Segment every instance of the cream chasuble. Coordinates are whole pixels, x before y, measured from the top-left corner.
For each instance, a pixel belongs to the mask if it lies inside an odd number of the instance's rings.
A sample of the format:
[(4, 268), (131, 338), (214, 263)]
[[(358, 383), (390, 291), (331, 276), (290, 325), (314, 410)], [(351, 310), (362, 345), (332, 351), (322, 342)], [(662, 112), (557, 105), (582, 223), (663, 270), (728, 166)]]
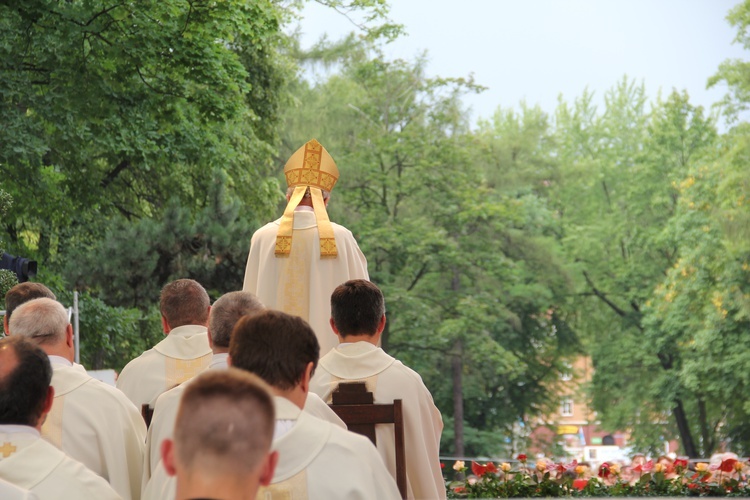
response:
[(113, 500), (122, 498), (105, 480), (49, 443), (39, 437), (39, 433), (31, 427), (15, 426), (0, 426), (0, 478), (24, 489), (30, 490), (41, 500), (80, 499)]
[(301, 317), (309, 323), (315, 332), (319, 342), (321, 356), (337, 345), (338, 341), (330, 326), (330, 296), (337, 286), (351, 279), (369, 279), (366, 260), (351, 232), (342, 226), (331, 222), (336, 243), (337, 257), (321, 257), (318, 228), (314, 212), (303, 206), (295, 210), (291, 253), (287, 256), (275, 255), (276, 238), (281, 218), (262, 227), (252, 237), (245, 275), (243, 290), (255, 294), (267, 307)]
[[(160, 395), (156, 402), (151, 424), (148, 429), (142, 483), (144, 495), (147, 487), (151, 491), (158, 492), (163, 491), (163, 487), (158, 484), (169, 478), (160, 463), (161, 457), (160, 447), (163, 440), (172, 437), (178, 409), (181, 396), (190, 382), (189, 381)], [(346, 425), (318, 395), (309, 393), (303, 411), (329, 422), (345, 430)], [(214, 354), (210, 369), (227, 369), (227, 354)], [(148, 485), (154, 481), (157, 485)], [(152, 476), (159, 477), (152, 480)]]
[[(340, 381), (364, 381), (373, 394), (375, 403), (390, 404), (395, 399), (402, 399), (405, 429), (405, 450), (407, 470), (407, 494), (409, 499), (438, 499), (447, 497), (439, 459), (439, 447), (443, 424), (440, 412), (434, 404), (432, 396), (417, 373), (386, 353), (380, 348), (364, 341), (339, 346), (321, 358), (315, 373), (310, 382), (310, 391), (318, 394), (327, 402), (331, 402), (331, 394)], [(376, 425), (377, 447), (392, 476), (396, 477), (393, 425)]]
[(0, 499), (7, 500), (38, 500), (38, 496), (26, 489), (23, 489), (4, 480), (0, 479)]
[(212, 353), (208, 343), (206, 326), (186, 325), (172, 329), (168, 335), (154, 347), (128, 363), (119, 375), (116, 385), (134, 404), (139, 410), (145, 402), (152, 406), (159, 395), (196, 375), (208, 367)]
[(146, 434), (146, 427), (140, 413), (121, 391), (89, 376), (81, 365), (64, 364), (66, 359), (51, 356), (53, 372), (52, 382), (55, 392), (53, 405), (42, 428), (42, 437), (107, 481), (124, 498), (140, 499), (144, 441)]
[(292, 429), (273, 442), (273, 449), (279, 452), (279, 459), (272, 484), (259, 490), (257, 498), (261, 500), (339, 499), (384, 500), (401, 498), (395, 482), (386, 469), (375, 448), (367, 438), (344, 430), (301, 411), (296, 405), (283, 398), (275, 397), (276, 419), (296, 421)]

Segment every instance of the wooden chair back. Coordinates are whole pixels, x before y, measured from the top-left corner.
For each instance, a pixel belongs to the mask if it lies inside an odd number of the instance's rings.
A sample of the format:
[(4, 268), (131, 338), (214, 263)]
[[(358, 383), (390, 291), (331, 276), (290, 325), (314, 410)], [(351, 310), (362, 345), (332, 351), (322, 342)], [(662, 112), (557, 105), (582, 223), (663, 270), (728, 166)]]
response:
[(331, 408), (346, 424), (349, 430), (368, 437), (376, 445), (375, 424), (394, 424), (395, 438), (396, 481), (401, 497), (405, 499), (407, 494), (403, 410), (402, 405), (402, 400), (398, 399), (391, 404), (374, 404), (373, 394), (368, 391), (364, 382), (342, 382), (332, 394)]

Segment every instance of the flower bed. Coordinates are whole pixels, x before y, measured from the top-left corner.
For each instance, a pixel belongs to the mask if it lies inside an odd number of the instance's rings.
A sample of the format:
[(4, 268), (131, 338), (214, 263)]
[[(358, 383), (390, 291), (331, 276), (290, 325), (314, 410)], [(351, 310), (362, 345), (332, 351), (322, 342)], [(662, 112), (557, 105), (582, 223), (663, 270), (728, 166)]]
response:
[(508, 463), (495, 464), (491, 462), (483, 464), (472, 462), (470, 472), (462, 461), (457, 461), (452, 468), (460, 474), (470, 473), (466, 480), (447, 482), (448, 498), (509, 498), (532, 497), (602, 497), (697, 496), (750, 497), (750, 486), (744, 471), (748, 463), (730, 458), (713, 467), (705, 463), (696, 463), (693, 471), (686, 460), (678, 459), (670, 466), (648, 462), (632, 468), (634, 477), (629, 480), (623, 478), (618, 464), (604, 462), (594, 473), (575, 461), (567, 464), (557, 463), (540, 460), (530, 467), (525, 455), (519, 455), (516, 469)]

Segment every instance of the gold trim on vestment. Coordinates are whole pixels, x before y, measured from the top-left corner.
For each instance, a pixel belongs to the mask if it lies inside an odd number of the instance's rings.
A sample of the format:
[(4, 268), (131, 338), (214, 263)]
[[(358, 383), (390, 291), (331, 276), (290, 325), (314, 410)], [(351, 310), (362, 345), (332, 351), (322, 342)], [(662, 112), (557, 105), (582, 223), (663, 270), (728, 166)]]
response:
[(291, 252), (292, 237), (293, 229), (294, 211), (304, 196), (307, 189), (307, 186), (296, 186), (280, 221), (280, 226), (277, 233), (275, 251), (275, 256), (288, 256)]
[(320, 257), (335, 257), (338, 255), (333, 228), (329, 219), (321, 191), (316, 188), (310, 188), (312, 203), (317, 223), (320, 242)]

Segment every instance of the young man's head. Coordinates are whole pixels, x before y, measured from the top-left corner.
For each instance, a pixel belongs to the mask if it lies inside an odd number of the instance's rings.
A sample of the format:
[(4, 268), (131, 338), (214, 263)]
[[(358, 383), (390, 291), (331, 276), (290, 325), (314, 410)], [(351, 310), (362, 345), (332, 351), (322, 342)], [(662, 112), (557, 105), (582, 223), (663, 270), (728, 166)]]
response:
[(356, 279), (347, 281), (336, 288), (331, 297), (331, 325), (335, 333), (342, 339), (356, 336), (375, 337), (381, 333), (385, 325), (385, 306), (383, 294), (378, 287), (368, 280)]
[(9, 332), (9, 322), (15, 309), (24, 303), (37, 298), (49, 298), (54, 300), (57, 298), (52, 291), (40, 283), (25, 282), (16, 285), (9, 290), (5, 296), (5, 307), (4, 328), (6, 336)]
[(210, 300), (206, 291), (198, 282), (190, 279), (178, 279), (164, 286), (161, 292), (160, 303), (160, 309), (166, 334), (169, 330), (186, 325), (198, 325), (203, 326), (207, 325), (210, 308)]
[(264, 306), (256, 296), (249, 292), (241, 291), (234, 291), (226, 294), (219, 298), (212, 306), (209, 318), (208, 328), (211, 342), (214, 352), (228, 352), (232, 332), (236, 324), (243, 316), (251, 315), (264, 310)]
[(243, 317), (235, 326), (230, 345), (230, 358), (232, 366), (256, 374), (273, 388), (278, 393), (287, 393), (296, 392), (300, 389), (306, 394), (309, 387), (308, 382), (317, 364), (319, 356), (319, 344), (311, 327), (301, 318), (278, 311), (267, 310), (255, 315)]
[(9, 323), (9, 331), (12, 336), (21, 336), (39, 346), (49, 354), (60, 355), (72, 360), (74, 356), (73, 331), (68, 319), (67, 310), (58, 302), (49, 298), (37, 298), (21, 304), (16, 310)]
[(273, 401), (267, 385), (254, 375), (235, 369), (224, 370), (210, 370), (200, 375), (187, 386), (181, 399), (172, 440), (165, 440), (162, 445), (162, 459), (168, 474), (177, 476), (177, 498), (255, 498), (258, 486), (270, 484), (278, 455), (270, 452), (275, 422)]
[(22, 425), (40, 428), (45, 414), (49, 412), (54, 396), (54, 392), (50, 384), (52, 376), (52, 369), (47, 355), (41, 349), (30, 342), (17, 336), (0, 339), (0, 425)]

